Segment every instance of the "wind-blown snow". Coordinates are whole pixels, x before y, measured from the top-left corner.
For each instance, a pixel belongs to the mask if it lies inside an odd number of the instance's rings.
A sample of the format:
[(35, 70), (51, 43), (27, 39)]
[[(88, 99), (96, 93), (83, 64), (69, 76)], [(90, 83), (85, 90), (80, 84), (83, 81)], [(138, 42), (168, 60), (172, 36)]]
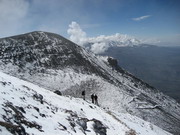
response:
[[(97, 106), (90, 103), (79, 98), (65, 97), (57, 95), (51, 91), (42, 88), (38, 86), (28, 82), (19, 79), (0, 72), (0, 103), (0, 134), (9, 135), (14, 132), (14, 134), (18, 132), (31, 134), (46, 135), (54, 135), (58, 134), (65, 135), (69, 134), (73, 135), (77, 134), (78, 135), (94, 135), (98, 132), (96, 129), (98, 125), (102, 131), (100, 135), (124, 135), (129, 133), (135, 133), (141, 135), (170, 135), (170, 134), (148, 122), (142, 120), (129, 114), (117, 113), (113, 113), (107, 112)], [(16, 126), (19, 126), (20, 129), (16, 131)], [(15, 128), (10, 128), (7, 126), (8, 124)]]

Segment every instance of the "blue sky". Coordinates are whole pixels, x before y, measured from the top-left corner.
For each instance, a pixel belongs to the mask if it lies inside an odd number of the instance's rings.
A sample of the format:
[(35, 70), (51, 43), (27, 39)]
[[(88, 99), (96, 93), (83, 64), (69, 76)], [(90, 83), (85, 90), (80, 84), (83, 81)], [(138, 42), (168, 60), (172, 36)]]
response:
[(38, 30), (54, 32), (62, 35), (68, 37), (67, 31), (69, 24), (73, 21), (77, 22), (86, 33), (90, 37), (94, 36), (103, 35), (111, 35), (116, 33), (127, 34), (139, 38), (143, 38), (151, 40), (159, 40), (163, 43), (180, 44), (180, 7), (179, 9), (180, 1), (178, 0), (0, 0), (0, 37), (9, 36), (28, 32)]

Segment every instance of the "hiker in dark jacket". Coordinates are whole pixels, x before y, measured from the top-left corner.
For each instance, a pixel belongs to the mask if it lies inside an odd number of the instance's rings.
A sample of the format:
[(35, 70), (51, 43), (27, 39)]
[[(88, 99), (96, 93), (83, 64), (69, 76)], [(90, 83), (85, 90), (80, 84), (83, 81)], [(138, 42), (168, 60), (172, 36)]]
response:
[(95, 93), (94, 98), (95, 104), (98, 105), (98, 97)]
[(85, 91), (82, 91), (82, 95), (84, 100), (85, 100)]
[(94, 103), (94, 94), (91, 95), (92, 103)]

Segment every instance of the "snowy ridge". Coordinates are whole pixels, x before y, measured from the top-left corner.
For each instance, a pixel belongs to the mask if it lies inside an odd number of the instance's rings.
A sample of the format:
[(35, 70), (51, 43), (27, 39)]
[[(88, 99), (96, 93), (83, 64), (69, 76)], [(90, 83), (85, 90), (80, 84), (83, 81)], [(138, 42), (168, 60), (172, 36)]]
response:
[(60, 90), (64, 95), (68, 95), (79, 98), (83, 89), (86, 91), (86, 97), (89, 101), (91, 93), (96, 93), (98, 96), (100, 106), (104, 108), (108, 108), (117, 112), (129, 113), (139, 117), (156, 125), (167, 131), (177, 134), (180, 132), (180, 106), (176, 101), (160, 92), (156, 89), (122, 69), (116, 64), (110, 64), (106, 58), (102, 60), (102, 59), (91, 52), (87, 52), (85, 49), (56, 34), (44, 32), (34, 32), (8, 38), (0, 39), (0, 69), (4, 72), (23, 79), (38, 85), (42, 87), (53, 91)]
[(94, 135), (98, 133), (101, 135), (129, 135), (133, 134), (140, 135), (171, 135), (167, 132), (148, 122), (143, 121), (143, 120), (128, 114), (107, 112), (95, 105), (89, 103), (79, 98), (65, 97), (57, 95), (51, 91), (47, 90), (28, 82), (19, 79), (0, 72), (0, 90), (1, 88), (0, 96), (4, 98), (0, 98), (0, 114), (1, 112), (0, 121), (0, 134), (6, 135), (17, 134), (23, 134), (54, 135), (58, 134), (65, 135), (69, 134), (72, 135), (78, 134), (76, 135)]

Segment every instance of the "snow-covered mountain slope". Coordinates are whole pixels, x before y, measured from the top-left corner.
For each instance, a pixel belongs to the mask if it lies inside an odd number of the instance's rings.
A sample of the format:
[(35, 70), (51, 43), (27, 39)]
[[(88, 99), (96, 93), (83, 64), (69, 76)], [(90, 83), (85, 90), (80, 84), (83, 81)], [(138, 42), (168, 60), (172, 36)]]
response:
[(23, 135), (27, 134), (44, 135), (76, 135), (95, 135), (96, 133), (100, 135), (171, 135), (167, 132), (148, 122), (146, 122), (136, 117), (126, 114), (121, 113), (117, 114), (109, 112), (107, 112), (95, 105), (78, 98), (66, 97), (60, 96), (50, 91), (28, 82), (19, 79), (0, 72), (0, 109), (0, 134), (7, 135), (14, 134)]
[(133, 115), (137, 116), (158, 126), (169, 132), (176, 134), (180, 133), (180, 105), (173, 99), (160, 92), (156, 89), (122, 69), (117, 65), (116, 61), (112, 59), (107, 62), (107, 59), (103, 60), (92, 53), (87, 51), (81, 47), (60, 36), (59, 35), (45, 32), (33, 32), (27, 34), (6, 38), (0, 40), (0, 70), (17, 77), (35, 83), (42, 87), (52, 90), (60, 90), (65, 95), (70, 95), (74, 97), (81, 97), (81, 93), (84, 89), (86, 92), (86, 99), (89, 100), (92, 93), (96, 93), (98, 96), (99, 105), (104, 108), (109, 108), (109, 110), (114, 110), (118, 112), (127, 112)]

